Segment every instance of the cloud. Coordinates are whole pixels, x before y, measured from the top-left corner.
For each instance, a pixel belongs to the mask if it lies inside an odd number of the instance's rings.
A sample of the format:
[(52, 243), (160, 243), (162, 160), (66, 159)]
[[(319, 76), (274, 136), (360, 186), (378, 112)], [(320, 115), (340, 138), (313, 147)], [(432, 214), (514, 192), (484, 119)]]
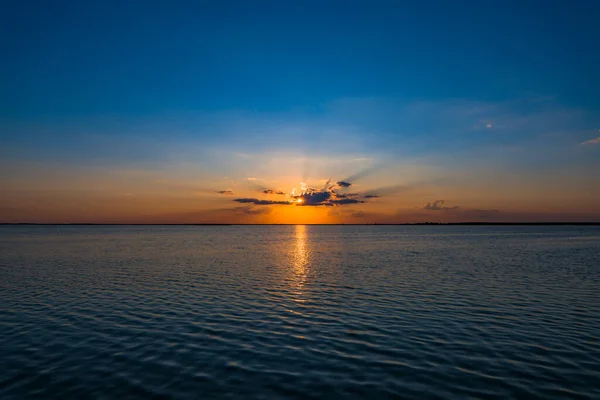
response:
[(337, 200), (339, 199), (330, 200), (329, 203), (336, 205), (354, 204), (359, 203), (363, 203), (365, 202), (360, 200), (348, 198), (344, 198)]
[[(233, 200), (234, 202), (258, 205), (284, 205), (307, 206), (339, 206), (343, 205), (364, 203), (366, 201), (355, 199), (361, 195), (355, 192), (347, 193), (338, 193), (334, 190), (335, 186), (329, 186), (326, 184), (324, 189), (321, 190), (309, 187), (302, 183), (302, 188), (300, 194), (295, 194), (295, 191), (289, 194), (293, 201), (285, 201), (267, 200), (255, 198), (237, 198)], [(286, 193), (273, 189), (265, 188), (260, 191), (268, 195), (286, 195)]]
[(217, 191), (215, 192), (221, 194), (226, 195), (232, 195), (234, 194), (232, 190), (228, 189), (229, 190), (223, 190)]
[(432, 203), (430, 202), (426, 204), (423, 208), (424, 210), (435, 211), (442, 211), (455, 210), (459, 208), (458, 206), (452, 207), (445, 207), (444, 205), (445, 201), (443, 200), (437, 200)]
[(292, 195), (292, 198), (297, 200), (296, 205), (301, 206), (335, 206), (353, 204), (364, 203), (364, 201), (353, 198), (360, 196), (359, 193), (338, 193), (333, 189), (331, 188), (323, 190), (318, 190), (310, 188), (305, 188), (300, 195)]
[(361, 194), (354, 192), (350, 192), (352, 193), (335, 193), (335, 196), (338, 198), (346, 198), (357, 197)]
[(332, 205), (328, 202), (334, 194), (333, 192), (329, 191), (316, 191), (310, 190), (294, 197), (298, 199), (302, 202), (297, 204), (307, 206)]
[[(422, 184), (418, 183), (407, 185), (397, 185), (373, 189), (363, 193), (355, 192), (345, 192), (343, 190), (353, 185), (347, 180), (336, 181), (331, 179), (324, 179), (324, 184), (321, 189), (310, 186), (303, 182), (300, 183), (300, 190), (297, 192), (295, 188), (288, 194), (282, 191), (263, 186), (258, 182), (251, 182), (250, 185), (259, 192), (265, 195), (274, 195), (289, 196), (290, 200), (280, 201), (255, 198), (238, 198), (233, 200), (239, 203), (244, 203), (258, 205), (284, 205), (307, 206), (337, 206), (367, 203), (366, 199), (377, 198), (386, 195), (409, 190)], [(361, 178), (377, 170), (381, 169), (381, 165), (369, 168), (351, 176), (350, 178), (355, 179)]]
[[(367, 203), (366, 199), (378, 198), (388, 195), (409, 191), (419, 187), (429, 185), (435, 183), (435, 181), (419, 182), (408, 184), (395, 185), (373, 189), (361, 193), (357, 192), (351, 192), (345, 193), (343, 190), (353, 185), (347, 180), (334, 181), (335, 185), (328, 185), (332, 182), (328, 179), (323, 188), (320, 190), (309, 187), (302, 183), (300, 194), (296, 194), (295, 188), (290, 195), (294, 199), (299, 200), (295, 205), (308, 206), (331, 206), (352, 204)], [(382, 164), (376, 167), (372, 167), (353, 176), (350, 178), (362, 177), (382, 168)]]
[(260, 192), (264, 194), (273, 195), (286, 195), (286, 193), (282, 191), (270, 188), (261, 180), (257, 178), (251, 178), (253, 179), (248, 178), (248, 182), (247, 183), (251, 190), (254, 190)]
[(267, 194), (284, 195), (286, 195), (286, 193), (282, 191), (278, 191), (273, 189), (270, 189), (268, 188), (261, 191), (265, 194)]
[(600, 144), (600, 137), (597, 137), (597, 138), (586, 141), (581, 143), (581, 145), (587, 145)]
[(232, 200), (239, 203), (249, 203), (257, 205), (288, 205), (293, 204), (287, 201), (262, 200), (254, 198), (239, 198)]
[(451, 214), (464, 220), (468, 220), (470, 218), (486, 218), (491, 217), (501, 211), (494, 209), (461, 209), (459, 206), (449, 207), (444, 206), (445, 202), (444, 200), (437, 200), (432, 203), (430, 202), (425, 205), (422, 209), (429, 211), (453, 211)]

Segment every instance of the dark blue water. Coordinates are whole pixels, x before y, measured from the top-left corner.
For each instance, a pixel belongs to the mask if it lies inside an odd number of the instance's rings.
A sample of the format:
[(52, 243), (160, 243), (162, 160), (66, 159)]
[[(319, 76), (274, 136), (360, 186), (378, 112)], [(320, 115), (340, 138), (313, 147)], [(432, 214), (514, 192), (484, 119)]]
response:
[(126, 398), (370, 398), (600, 398), (600, 229), (596, 227), (309, 226), (173, 227), (0, 227), (0, 399), (45, 398), (105, 399)]

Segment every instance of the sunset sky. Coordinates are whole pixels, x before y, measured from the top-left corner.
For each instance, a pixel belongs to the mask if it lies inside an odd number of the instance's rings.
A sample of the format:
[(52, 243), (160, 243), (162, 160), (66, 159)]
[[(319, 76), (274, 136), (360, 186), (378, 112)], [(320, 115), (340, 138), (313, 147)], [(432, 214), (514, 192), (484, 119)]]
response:
[(481, 221), (600, 221), (600, 1), (261, 1), (7, 1), (0, 15), (0, 222), (189, 223), (379, 223)]

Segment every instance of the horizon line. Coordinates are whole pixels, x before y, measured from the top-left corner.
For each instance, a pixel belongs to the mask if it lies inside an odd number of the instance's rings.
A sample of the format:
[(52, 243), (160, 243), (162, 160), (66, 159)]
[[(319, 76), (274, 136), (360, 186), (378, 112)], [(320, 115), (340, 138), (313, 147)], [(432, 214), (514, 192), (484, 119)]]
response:
[(451, 225), (547, 225), (569, 225), (592, 226), (600, 226), (600, 221), (596, 222), (470, 222), (428, 222), (406, 223), (307, 223), (303, 224), (293, 223), (90, 223), (86, 222), (78, 223), (42, 223), (16, 222), (12, 223), (8, 222), (0, 222), (0, 226), (20, 226), (25, 225), (30, 226), (34, 225), (41, 226), (258, 226), (263, 225), (267, 226), (290, 225), (305, 225), (326, 226), (328, 225), (341, 226), (347, 225), (352, 226), (371, 226), (375, 225), (392, 226), (408, 226)]

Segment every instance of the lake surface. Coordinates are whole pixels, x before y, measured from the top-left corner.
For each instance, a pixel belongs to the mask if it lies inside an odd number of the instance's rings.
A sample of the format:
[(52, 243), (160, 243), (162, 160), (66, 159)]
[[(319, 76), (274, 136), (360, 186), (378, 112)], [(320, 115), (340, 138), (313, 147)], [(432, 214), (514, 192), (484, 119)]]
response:
[(600, 398), (600, 227), (468, 226), (95, 226), (0, 226), (0, 399), (52, 398), (99, 399), (130, 398), (259, 398), (445, 398)]

